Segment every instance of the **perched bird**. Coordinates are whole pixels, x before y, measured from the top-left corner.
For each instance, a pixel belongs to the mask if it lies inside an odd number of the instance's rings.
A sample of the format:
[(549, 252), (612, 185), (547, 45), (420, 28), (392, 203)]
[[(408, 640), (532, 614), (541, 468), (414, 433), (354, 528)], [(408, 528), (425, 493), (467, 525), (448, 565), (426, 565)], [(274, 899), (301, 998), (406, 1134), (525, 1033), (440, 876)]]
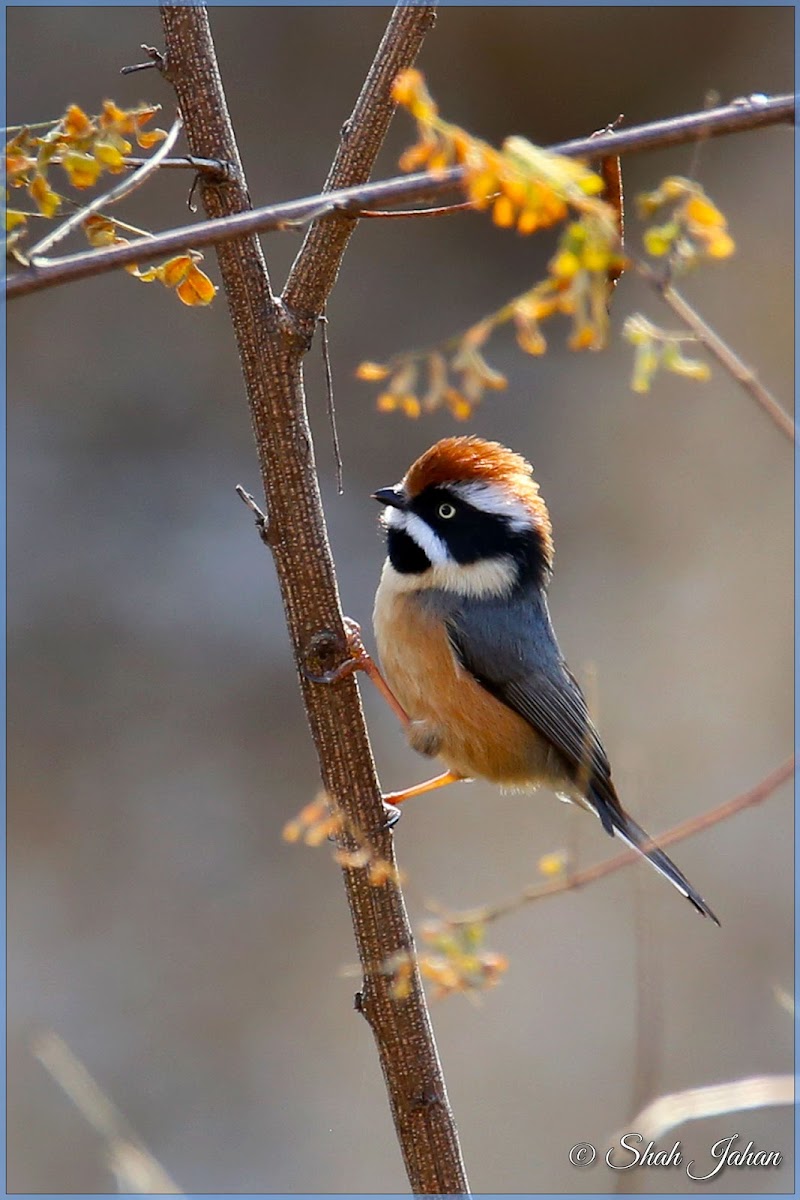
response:
[(719, 923), (710, 908), (670, 859), (622, 808), (613, 783), (608, 759), (579, 686), (563, 659), (550, 619), (546, 596), (552, 568), (553, 544), (549, 515), (528, 461), (502, 445), (472, 437), (451, 437), (438, 442), (413, 464), (399, 484), (376, 491), (373, 498), (385, 506), (382, 518), (389, 550), (376, 596), (373, 620), (381, 665), (398, 710), (406, 713), (409, 744), (423, 755), (440, 758), (448, 770), (441, 776), (385, 798), (393, 804), (450, 782), (480, 777), (510, 789), (530, 790), (542, 786), (596, 814), (605, 829), (642, 853), (700, 912)]

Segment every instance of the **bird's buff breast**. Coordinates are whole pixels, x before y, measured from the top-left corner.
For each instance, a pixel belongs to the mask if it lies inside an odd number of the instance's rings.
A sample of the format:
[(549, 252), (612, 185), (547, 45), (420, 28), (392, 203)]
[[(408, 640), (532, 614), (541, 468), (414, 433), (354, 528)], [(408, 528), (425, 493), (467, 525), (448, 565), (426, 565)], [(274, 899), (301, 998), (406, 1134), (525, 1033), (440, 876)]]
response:
[(413, 723), (408, 735), (411, 745), (418, 751), (439, 757), (449, 769), (466, 777), (480, 777), (512, 787), (535, 787), (549, 778), (548, 747), (528, 723), (484, 689), (455, 659), (442, 618), (427, 610), (417, 591), (398, 588), (392, 571), (385, 571), (376, 595), (373, 621), (382, 670), (390, 687)]

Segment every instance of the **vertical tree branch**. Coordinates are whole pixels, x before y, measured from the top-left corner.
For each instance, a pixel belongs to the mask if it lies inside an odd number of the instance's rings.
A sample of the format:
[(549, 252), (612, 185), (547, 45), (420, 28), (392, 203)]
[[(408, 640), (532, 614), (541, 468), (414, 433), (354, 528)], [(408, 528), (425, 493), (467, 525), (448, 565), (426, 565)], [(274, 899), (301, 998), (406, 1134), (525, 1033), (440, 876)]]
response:
[[(304, 670), (330, 669), (346, 657), (346, 643), (333, 564), (321, 504), (303, 388), (302, 363), (355, 222), (341, 217), (311, 230), (298, 257), (283, 301), (274, 296), (257, 237), (243, 236), (218, 247), (219, 264), (238, 344), (267, 499), (270, 537), (303, 697), (325, 788), (350, 822), (365, 830), (378, 830), (384, 821), (382, 801), (357, 689), (351, 676), (330, 688), (310, 682)], [(344, 879), (365, 980), (358, 1002), (374, 1033), (399, 1141), (412, 1189), (417, 1193), (459, 1194), (469, 1190), (420, 979), (415, 972), (408, 998), (396, 1002), (380, 965), (395, 955), (413, 952), (413, 940), (399, 886), (371, 887), (363, 869), (344, 869)], [(166, 44), (166, 74), (176, 89), (192, 154), (234, 163), (237, 177), (230, 181), (201, 180), (201, 194), (208, 216), (221, 217), (248, 209), (250, 204), (216, 60), (206, 10), (200, 6), (161, 6)], [(367, 179), (393, 110), (389, 87), (398, 70), (411, 64), (434, 15), (432, 6), (399, 6), (393, 13), (329, 176), (329, 187), (342, 180), (360, 182)], [(393, 862), (392, 834), (386, 831), (372, 835), (378, 852)]]

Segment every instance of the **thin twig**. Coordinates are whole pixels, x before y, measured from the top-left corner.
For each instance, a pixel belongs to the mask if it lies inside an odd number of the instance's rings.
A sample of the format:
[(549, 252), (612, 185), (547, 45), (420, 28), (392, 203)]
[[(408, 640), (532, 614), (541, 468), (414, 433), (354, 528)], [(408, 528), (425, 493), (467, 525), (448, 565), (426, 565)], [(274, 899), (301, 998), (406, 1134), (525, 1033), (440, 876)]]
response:
[[(224, 178), (228, 176), (232, 168), (232, 164), (219, 160), (187, 155), (179, 158), (165, 158), (158, 164), (160, 170), (179, 169), (189, 169)], [(149, 158), (126, 156), (124, 166), (131, 169), (137, 168), (150, 162)]]
[(238, 483), (234, 489), (239, 497), (252, 512), (259, 535), (262, 541), (269, 549), (271, 547), (269, 519), (256, 502), (253, 496), (249, 493)]
[[(448, 216), (458, 212), (469, 211), (478, 212), (480, 211), (475, 201), (470, 200), (442, 206), (407, 210), (356, 209), (347, 211), (345, 215), (352, 218), (363, 219), (371, 218), (394, 219), (437, 217)], [(489, 202), (501, 193), (495, 193), (485, 198)]]
[[(326, 194), (240, 212), (222, 219), (197, 223), (154, 236), (140, 246), (112, 246), (20, 270), (6, 281), (6, 297), (11, 298), (112, 270), (136, 262), (144, 262), (186, 249), (222, 243), (247, 234), (263, 233), (333, 214), (344, 215), (349, 211), (436, 199), (462, 187), (465, 171), (458, 166), (434, 176), (424, 172), (370, 184), (341, 188)], [(699, 135), (718, 136), (794, 121), (794, 96), (784, 95), (757, 101), (736, 102), (711, 112), (701, 112), (589, 138), (583, 138), (549, 147), (552, 151), (570, 157), (598, 158), (644, 151), (691, 142)]]
[(163, 70), (164, 66), (164, 58), (160, 51), (155, 47), (142, 44), (140, 48), (148, 54), (148, 61), (141, 63), (120, 67), (120, 74), (125, 75), (149, 69), (156, 69)]
[(669, 283), (665, 283), (656, 271), (646, 262), (633, 258), (632, 264), (636, 272), (646, 281), (690, 331), (695, 338), (757, 403), (783, 434), (794, 443), (796, 439), (796, 428), (793, 420), (767, 388), (762, 384), (753, 370), (747, 366), (707, 323), (703, 318)]
[(689, 1121), (767, 1107), (790, 1105), (794, 1104), (795, 1082), (793, 1075), (775, 1075), (754, 1077), (700, 1087), (661, 1096), (639, 1112), (626, 1128), (635, 1130), (641, 1134), (645, 1142), (649, 1140), (657, 1141), (672, 1130)]
[(178, 1187), (136, 1134), (125, 1117), (63, 1040), (55, 1032), (47, 1031), (37, 1036), (32, 1043), (33, 1054), (75, 1105), (87, 1122), (103, 1140), (108, 1164), (116, 1176), (120, 1192), (144, 1194), (182, 1194)]
[(132, 175), (125, 178), (107, 193), (98, 196), (74, 213), (28, 250), (28, 257), (32, 264), (54, 245), (63, 239), (92, 215), (122, 199), (143, 184), (146, 180), (158, 167), (163, 158), (167, 156), (174, 145), (182, 128), (182, 119), (178, 113), (166, 138), (150, 158)]
[[(444, 914), (439, 909), (437, 914), (457, 923), (490, 922), (517, 910), (529, 903), (583, 887), (642, 860), (639, 852), (627, 850), (613, 858), (545, 884), (528, 887), (514, 897), (494, 905), (479, 907), (465, 912)], [(702, 814), (688, 819), (655, 838), (642, 849), (656, 847), (665, 848), (714, 826), (748, 808), (761, 803), (792, 777), (796, 758), (792, 756), (751, 789)]]
[(339, 495), (343, 495), (343, 467), (337, 425), (333, 389), (333, 379), (330, 354), (327, 313), (323, 312), (319, 319), (322, 329), (321, 346), (326, 382), (326, 393), (327, 405), (336, 469), (337, 490)]

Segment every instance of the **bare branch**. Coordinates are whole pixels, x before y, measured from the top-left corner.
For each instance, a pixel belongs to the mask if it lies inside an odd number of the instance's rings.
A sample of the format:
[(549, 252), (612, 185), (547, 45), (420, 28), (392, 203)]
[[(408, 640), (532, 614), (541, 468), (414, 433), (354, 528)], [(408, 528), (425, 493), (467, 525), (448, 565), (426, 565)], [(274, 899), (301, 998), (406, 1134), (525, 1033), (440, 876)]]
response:
[[(464, 181), (464, 170), (458, 166), (433, 177), (425, 172), (360, 186), (340, 188), (329, 193), (237, 213), (226, 218), (178, 228), (153, 237), (139, 247), (118, 246), (63, 258), (44, 267), (33, 267), (17, 272), (7, 280), (5, 295), (9, 298), (110, 271), (134, 262), (143, 262), (190, 248), (217, 244), (248, 234), (278, 230), (327, 215), (358, 214), (361, 209), (437, 199), (458, 190)], [(794, 121), (794, 96), (784, 95), (757, 101), (736, 102), (721, 108), (550, 146), (552, 151), (572, 157), (597, 158), (651, 150), (693, 141), (699, 136), (712, 137)]]
[(670, 282), (665, 282), (648, 263), (633, 258), (632, 264), (637, 273), (646, 281), (691, 332), (693, 336), (742, 387), (764, 411), (783, 434), (793, 443), (796, 439), (795, 423), (773, 395), (760, 381), (757, 376), (716, 333), (696, 310), (676, 291)]
[(179, 113), (166, 138), (150, 158), (145, 160), (143, 164), (134, 174), (127, 177), (109, 191), (94, 198), (91, 202), (80, 208), (32, 247), (28, 252), (28, 258), (32, 264), (42, 266), (41, 257), (44, 253), (81, 225), (88, 217), (117, 202), (141, 186), (158, 167), (174, 146), (182, 127), (182, 121)]
[[(191, 155), (187, 155), (179, 158), (164, 158), (159, 164), (160, 170), (189, 169), (225, 178), (230, 174), (231, 165), (221, 160), (203, 158)], [(143, 165), (151, 160), (142, 157), (126, 156), (124, 166), (130, 169), (134, 169)]]
[[(583, 887), (642, 860), (640, 854), (632, 850), (627, 850), (613, 858), (545, 884), (531, 886), (509, 900), (490, 906), (484, 906), (460, 913), (443, 913), (437, 909), (437, 914), (455, 923), (490, 922), (517, 910), (529, 903)], [(718, 824), (740, 812), (761, 803), (792, 777), (796, 758), (792, 756), (754, 787), (710, 810), (677, 825), (652, 840), (651, 844), (664, 849)]]
[(48, 1031), (37, 1036), (32, 1043), (33, 1054), (75, 1105), (87, 1122), (103, 1140), (108, 1165), (117, 1178), (120, 1192), (142, 1194), (182, 1194), (181, 1190), (149, 1151), (111, 1099), (105, 1094), (83, 1064), (56, 1033)]
[[(323, 787), (352, 828), (377, 831), (372, 838), (377, 855), (394, 867), (394, 856), (356, 684), (350, 674), (331, 686), (316, 684), (308, 676), (334, 669), (347, 655), (347, 641), (321, 503), (303, 389), (302, 364), (317, 317), (332, 286), (353, 222), (339, 220), (328, 234), (309, 237), (295, 267), (292, 312), (271, 291), (258, 239), (242, 236), (255, 228), (216, 60), (205, 7), (169, 4), (161, 9), (166, 41), (166, 74), (176, 89), (192, 154), (235, 162), (236, 181), (219, 183), (202, 176), (200, 190), (216, 242), (221, 224), (233, 225), (238, 236), (219, 245), (219, 262), (238, 344), (265, 488), (271, 545), (309, 723), (319, 758)], [(342, 869), (365, 980), (356, 1005), (368, 1020), (375, 1037), (406, 1168), (414, 1193), (463, 1194), (468, 1188), (455, 1129), (418, 972), (414, 972), (408, 998), (394, 1000), (389, 977), (370, 968), (399, 954), (413, 954), (413, 940), (400, 888), (390, 880), (379, 888), (369, 884), (367, 867), (350, 866)], [(364, 91), (334, 167), (357, 185), (368, 176), (391, 113), (390, 86), (396, 72), (412, 63), (433, 14), (430, 6), (402, 5), (394, 10)], [(321, 204), (317, 196), (299, 212), (291, 206), (281, 219), (308, 216)], [(358, 849), (345, 831), (339, 838), (344, 851)]]
[(322, 313), (319, 318), (322, 330), (322, 337), (321, 341), (323, 362), (326, 382), (326, 398), (330, 429), (336, 469), (337, 493), (341, 496), (344, 492), (343, 477), (343, 465), (337, 425), (335, 404), (333, 388), (333, 379), (328, 330), (328, 319), (326, 313)]
[(689, 1121), (767, 1107), (792, 1105), (794, 1101), (795, 1083), (792, 1074), (754, 1077), (690, 1089), (662, 1096), (645, 1107), (633, 1118), (628, 1127), (640, 1133), (645, 1141), (656, 1141), (677, 1127)]
[[(351, 185), (368, 182), (378, 148), (383, 141), (396, 108), (391, 92), (395, 78), (408, 63), (410, 49), (412, 62), (425, 35), (435, 22), (435, 5), (419, 6), (416, 11), (399, 4), (388, 25), (352, 113), (343, 128), (340, 144), (323, 189), (323, 195)], [(354, 222), (335, 212), (328, 221), (312, 225), (293, 265), (282, 296), (288, 309), (313, 320), (321, 313), (336, 278), (341, 260), (355, 228)]]

